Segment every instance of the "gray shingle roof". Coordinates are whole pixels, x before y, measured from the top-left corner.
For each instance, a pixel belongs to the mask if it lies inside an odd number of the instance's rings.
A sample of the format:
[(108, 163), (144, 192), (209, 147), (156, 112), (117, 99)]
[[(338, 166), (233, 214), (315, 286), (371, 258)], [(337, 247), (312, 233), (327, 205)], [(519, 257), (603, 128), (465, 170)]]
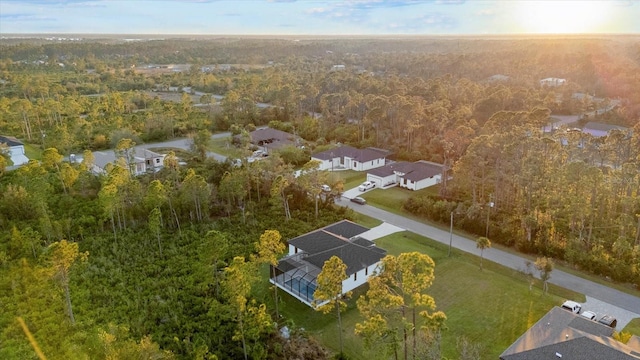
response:
[(598, 360), (635, 360), (640, 359), (628, 353), (625, 353), (587, 337), (582, 337), (571, 339), (542, 347), (523, 352), (501, 357), (502, 360), (539, 360), (552, 359), (556, 360), (561, 359)]
[(309, 254), (313, 254), (321, 252), (344, 245), (346, 239), (338, 237), (335, 235), (323, 230), (317, 230), (297, 237), (288, 241), (289, 244)]
[(366, 162), (378, 159), (384, 158), (389, 155), (388, 151), (382, 149), (372, 148), (359, 149), (349, 146), (342, 146), (337, 148), (313, 154), (313, 157), (322, 160), (328, 160), (339, 157), (342, 158), (347, 157), (351, 158), (360, 162)]
[(385, 177), (391, 175), (395, 172), (405, 174), (401, 177), (416, 182), (422, 180), (441, 174), (442, 172), (443, 165), (421, 160), (412, 163), (406, 162), (399, 162), (368, 170), (368, 173), (377, 176)]
[(378, 262), (384, 257), (384, 254), (377, 252), (365, 247), (350, 242), (346, 242), (341, 246), (319, 253), (311, 255), (305, 258), (306, 261), (321, 269), (325, 262), (333, 256), (339, 257), (347, 267), (346, 272), (347, 276), (353, 275), (354, 273)]
[(559, 359), (555, 353), (561, 354), (565, 359), (598, 360), (602, 359), (615, 360), (639, 360), (640, 356), (632, 355), (633, 349), (608, 337), (613, 333), (613, 329), (601, 324), (582, 318), (578, 315), (555, 306), (499, 356), (501, 360), (530, 360)]
[(3, 143), (7, 145), (8, 147), (17, 146), (23, 145), (23, 143), (16, 138), (11, 136), (0, 136), (0, 143)]
[(342, 221), (332, 224), (324, 228), (313, 231), (290, 240), (288, 243), (307, 254), (302, 260), (320, 269), (328, 259), (335, 255), (339, 257), (347, 266), (347, 275), (351, 275), (356, 272), (381, 260), (385, 256), (386, 251), (375, 246), (373, 242), (357, 237), (350, 241), (350, 239), (369, 230), (368, 228), (359, 225), (347, 220)]
[(343, 220), (336, 223), (330, 225), (322, 229), (333, 234), (335, 234), (348, 239), (363, 233), (369, 230), (369, 229), (365, 227), (347, 220)]
[(269, 128), (260, 128), (250, 133), (251, 140), (253, 144), (263, 145), (275, 143), (286, 144), (290, 144), (294, 143), (295, 139), (294, 135), (280, 130)]

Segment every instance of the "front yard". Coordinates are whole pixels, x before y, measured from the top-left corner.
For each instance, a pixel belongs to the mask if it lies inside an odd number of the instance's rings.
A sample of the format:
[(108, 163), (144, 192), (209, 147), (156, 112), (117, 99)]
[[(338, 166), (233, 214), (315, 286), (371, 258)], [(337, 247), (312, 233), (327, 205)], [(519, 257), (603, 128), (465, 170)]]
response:
[[(430, 255), (436, 263), (436, 278), (428, 293), (434, 297), (439, 310), (444, 311), (448, 317), (442, 339), (442, 348), (443, 356), (449, 358), (458, 358), (457, 341), (463, 337), (481, 346), (481, 359), (495, 359), (515, 340), (548, 311), (552, 307), (560, 304), (566, 299), (585, 301), (582, 295), (550, 285), (549, 294), (543, 296), (538, 283), (531, 292), (525, 276), (517, 272), (485, 260), (485, 270), (481, 272), (478, 266), (478, 257), (456, 251), (448, 258), (446, 246), (409, 232), (401, 232), (380, 239), (375, 242), (390, 254), (397, 255), (402, 252), (418, 251)], [(283, 314), (296, 327), (301, 327), (318, 339), (327, 347), (336, 352), (340, 348), (335, 315), (323, 315), (304, 305), (289, 295), (282, 294), (283, 303), (280, 307)], [(345, 351), (350, 358), (368, 360), (385, 358), (378, 353), (365, 349), (362, 340), (354, 334), (355, 323), (362, 321), (355, 305), (355, 299), (366, 290), (366, 285), (355, 292), (343, 317)]]

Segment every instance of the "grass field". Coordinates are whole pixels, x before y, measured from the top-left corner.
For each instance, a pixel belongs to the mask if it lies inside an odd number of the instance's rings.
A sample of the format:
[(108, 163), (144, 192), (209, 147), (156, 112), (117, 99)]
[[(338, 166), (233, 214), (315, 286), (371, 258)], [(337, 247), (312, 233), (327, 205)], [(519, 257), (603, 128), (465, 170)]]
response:
[(42, 151), (39, 145), (24, 144), (25, 152), (26, 157), (30, 159), (31, 160), (41, 160), (42, 156)]
[[(549, 295), (542, 295), (539, 283), (530, 291), (525, 275), (485, 260), (485, 271), (479, 271), (479, 257), (454, 251), (451, 257), (447, 257), (447, 247), (443, 245), (409, 232), (403, 232), (394, 234), (378, 240), (377, 244), (395, 256), (401, 252), (418, 251), (430, 255), (436, 263), (436, 278), (428, 293), (434, 297), (439, 310), (444, 311), (448, 318), (446, 323), (447, 329), (443, 334), (442, 341), (443, 356), (450, 358), (458, 358), (457, 344), (458, 338), (465, 337), (470, 341), (481, 345), (481, 359), (495, 359), (515, 340), (548, 311), (552, 306), (561, 304), (564, 299), (585, 300), (582, 295), (550, 285)], [(296, 326), (304, 328), (323, 343), (327, 347), (335, 351), (339, 351), (339, 341), (335, 316), (318, 313), (288, 295), (284, 295), (281, 310), (285, 317), (294, 321)], [(355, 324), (361, 320), (355, 305), (355, 297), (365, 291), (366, 286), (355, 293), (343, 318), (345, 352), (353, 359), (381, 359), (378, 353), (365, 349), (362, 340), (354, 335)]]
[(633, 334), (637, 336), (640, 336), (640, 318), (635, 318), (621, 331), (626, 332)]
[[(396, 187), (384, 190), (378, 189), (363, 194), (362, 197), (366, 199), (369, 204), (386, 211), (412, 219), (441, 229), (447, 231), (449, 230), (449, 224), (438, 223), (424, 218), (419, 217), (402, 209), (402, 203), (410, 197), (417, 196), (429, 193), (438, 193), (437, 186), (414, 192), (409, 190)], [(640, 291), (636, 290), (631, 284), (626, 284), (616, 283), (599, 276), (578, 270), (566, 264), (556, 261), (555, 268), (585, 279), (601, 284), (635, 296), (640, 296)], [(533, 262), (537, 259), (535, 255), (521, 253), (514, 249), (494, 242), (491, 247), (526, 258)], [(475, 238), (477, 236), (454, 228), (454, 234), (471, 238)]]

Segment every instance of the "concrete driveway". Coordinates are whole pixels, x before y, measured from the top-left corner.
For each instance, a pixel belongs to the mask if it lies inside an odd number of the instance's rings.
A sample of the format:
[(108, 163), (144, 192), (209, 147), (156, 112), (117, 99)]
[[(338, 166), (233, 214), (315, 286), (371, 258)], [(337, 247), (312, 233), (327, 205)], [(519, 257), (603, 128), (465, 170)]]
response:
[(365, 193), (377, 189), (375, 188), (371, 189), (364, 191), (365, 192), (359, 190), (357, 186), (353, 188), (345, 191), (343, 192), (342, 196), (348, 199), (351, 199), (355, 197), (360, 196)]
[(617, 319), (616, 331), (621, 331), (632, 319), (640, 317), (640, 314), (630, 311), (597, 299), (590, 296), (586, 296), (586, 302), (582, 304), (582, 312), (587, 311), (591, 311), (597, 313), (597, 319), (600, 319), (604, 315), (610, 315)]
[(384, 222), (382, 224), (367, 231), (359, 235), (361, 237), (368, 240), (373, 241), (379, 238), (398, 232), (406, 230), (397, 226)]

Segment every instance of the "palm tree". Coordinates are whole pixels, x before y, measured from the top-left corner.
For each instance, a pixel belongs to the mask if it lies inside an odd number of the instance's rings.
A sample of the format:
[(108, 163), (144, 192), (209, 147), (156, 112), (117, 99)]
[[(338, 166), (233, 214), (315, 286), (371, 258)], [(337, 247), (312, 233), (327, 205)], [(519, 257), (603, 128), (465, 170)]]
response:
[(479, 237), (476, 241), (476, 247), (480, 249), (481, 250), (481, 254), (480, 259), (481, 257), (480, 263), (480, 267), (482, 271), (483, 268), (482, 262), (483, 258), (483, 253), (484, 249), (490, 248), (491, 244), (490, 240), (486, 237)]

